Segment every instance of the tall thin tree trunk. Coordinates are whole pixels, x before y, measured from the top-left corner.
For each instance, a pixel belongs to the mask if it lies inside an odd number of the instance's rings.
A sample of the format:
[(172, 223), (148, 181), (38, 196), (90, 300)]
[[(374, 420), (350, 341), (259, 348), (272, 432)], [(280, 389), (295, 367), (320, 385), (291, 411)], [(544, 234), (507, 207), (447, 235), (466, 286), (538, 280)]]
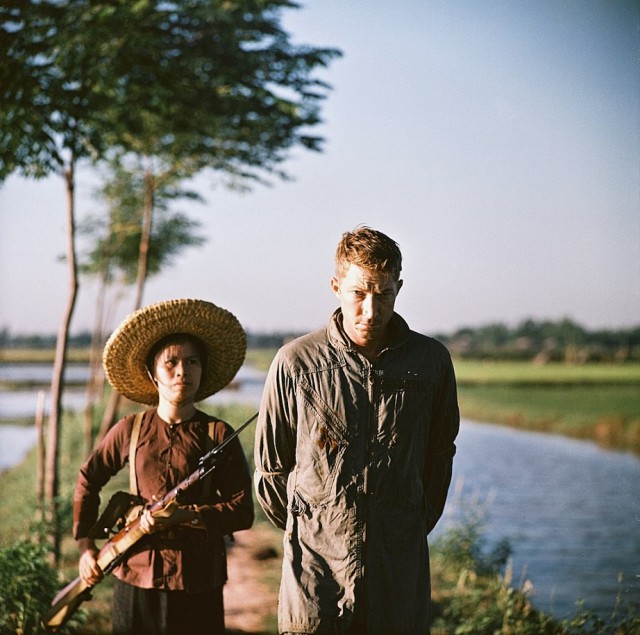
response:
[(75, 306), (78, 289), (77, 265), (75, 252), (74, 181), (75, 157), (72, 155), (65, 174), (67, 197), (67, 258), (69, 269), (69, 292), (66, 308), (58, 331), (51, 389), (51, 410), (48, 422), (45, 475), (45, 493), (46, 519), (50, 524), (54, 563), (58, 564), (60, 556), (60, 533), (58, 513), (59, 475), (59, 441), (61, 426), (63, 388), (67, 346), (70, 326)]
[(35, 422), (37, 435), (37, 475), (36, 488), (37, 510), (37, 516), (38, 520), (43, 520), (45, 516), (44, 511), (44, 497), (45, 463), (45, 453), (44, 432), (43, 428), (44, 420), (45, 398), (45, 392), (41, 390), (38, 394), (36, 416)]
[(142, 227), (139, 250), (139, 255), (136, 286), (136, 297), (134, 305), (134, 310), (141, 308), (148, 266), (148, 259), (151, 236), (154, 199), (155, 178), (151, 167), (146, 167), (144, 177), (144, 201)]
[[(134, 310), (141, 309), (145, 283), (147, 275), (149, 249), (151, 236), (155, 186), (155, 178), (151, 164), (145, 168), (144, 179), (144, 195), (143, 212), (139, 253)], [(102, 438), (115, 422), (121, 398), (119, 394), (114, 391), (111, 396), (105, 409), (98, 438)]]
[(92, 450), (93, 438), (93, 417), (102, 382), (102, 377), (100, 371), (101, 354), (103, 338), (104, 308), (108, 274), (108, 264), (105, 265), (105, 258), (103, 258), (100, 281), (98, 292), (90, 352), (89, 369), (89, 376), (87, 386), (87, 396), (84, 415), (84, 454), (86, 458)]

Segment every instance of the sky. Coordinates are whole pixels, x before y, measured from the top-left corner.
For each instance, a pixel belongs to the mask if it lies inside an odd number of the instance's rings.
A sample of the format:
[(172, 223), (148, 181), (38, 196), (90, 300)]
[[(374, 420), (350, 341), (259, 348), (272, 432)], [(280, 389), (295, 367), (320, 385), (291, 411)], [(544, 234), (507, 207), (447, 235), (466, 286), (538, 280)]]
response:
[[(329, 286), (335, 248), (343, 232), (365, 223), (397, 240), (403, 253), (403, 287), (395, 306), (414, 329), (430, 335), (498, 322), (514, 326), (526, 319), (571, 319), (588, 328), (622, 328), (640, 324), (640, 2), (597, 0), (307, 0), (300, 9), (283, 13), (283, 24), (295, 43), (339, 48), (344, 54), (319, 75), (333, 87), (322, 107), (323, 125), (313, 130), (326, 139), (322, 154), (296, 149), (282, 166), (294, 180), (255, 187), (246, 195), (223, 189), (210, 174), (199, 175), (194, 184), (207, 203), (177, 206), (199, 222), (207, 244), (184, 252), (171, 268), (147, 283), (143, 304), (174, 298), (197, 296), (229, 309), (250, 332), (305, 331), (323, 326), (338, 303)], [(65, 192), (59, 176), (36, 182), (12, 175), (0, 189), (0, 326), (14, 334), (57, 333), (68, 294), (68, 271), (57, 259), (65, 250)], [(78, 218), (102, 209), (92, 194), (98, 182), (94, 171), (82, 166), (77, 181)], [(95, 287), (82, 281), (71, 331), (76, 332), (93, 327)], [(132, 310), (133, 294), (123, 297), (113, 312), (114, 325)]]

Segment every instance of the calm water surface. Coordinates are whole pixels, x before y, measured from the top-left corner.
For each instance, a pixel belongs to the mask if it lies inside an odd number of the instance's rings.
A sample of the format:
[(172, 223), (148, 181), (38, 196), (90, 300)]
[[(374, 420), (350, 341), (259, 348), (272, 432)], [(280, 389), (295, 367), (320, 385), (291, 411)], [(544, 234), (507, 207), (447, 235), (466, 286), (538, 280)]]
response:
[[(602, 450), (592, 444), (549, 435), (522, 432), (503, 427), (464, 421), (458, 439), (451, 493), (445, 514), (434, 533), (440, 533), (476, 500), (486, 511), (485, 523), (488, 546), (503, 538), (509, 539), (513, 550), (512, 566), (515, 585), (525, 578), (533, 583), (533, 600), (537, 607), (561, 617), (571, 616), (579, 599), (584, 600), (586, 607), (603, 615), (610, 614), (619, 592), (625, 599), (640, 602), (640, 486), (640, 459), (632, 455)], [(19, 462), (35, 441), (35, 430), (0, 425), (0, 470)], [(235, 390), (225, 390), (206, 401), (212, 403), (248, 402), (258, 406), (264, 378), (264, 373), (243, 367), (238, 376), (240, 387)], [(7, 416), (8, 406), (32, 417), (37, 399), (36, 390), (23, 393), (0, 393), (0, 418)], [(70, 392), (66, 398), (83, 407), (84, 391)]]
[[(531, 580), (534, 587), (533, 601), (539, 608), (563, 617), (573, 615), (576, 600), (583, 599), (586, 607), (606, 616), (612, 611), (619, 591), (626, 600), (640, 600), (640, 459), (630, 454), (602, 450), (593, 444), (550, 435), (523, 432), (499, 426), (464, 421), (460, 433), (447, 515), (436, 530), (436, 534), (447, 526), (448, 519), (473, 499), (486, 504), (486, 534), (489, 542), (508, 537), (513, 549), (513, 577), (516, 584), (523, 578)], [(453, 494), (457, 484), (463, 490), (461, 495)], [(622, 584), (618, 584), (619, 575), (623, 576)]]
[(0, 425), (0, 472), (21, 462), (26, 456), (29, 450), (34, 447), (36, 440), (36, 431), (35, 427), (24, 427), (7, 424), (5, 425)]

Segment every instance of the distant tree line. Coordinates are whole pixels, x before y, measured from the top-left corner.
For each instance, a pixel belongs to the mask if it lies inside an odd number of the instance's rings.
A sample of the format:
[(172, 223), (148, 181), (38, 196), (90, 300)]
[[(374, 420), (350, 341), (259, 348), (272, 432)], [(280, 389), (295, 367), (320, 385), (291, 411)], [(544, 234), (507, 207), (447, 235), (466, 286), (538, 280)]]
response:
[(446, 344), (454, 357), (485, 359), (533, 360), (537, 363), (560, 361), (571, 363), (640, 361), (640, 326), (623, 329), (609, 329), (589, 330), (569, 319), (554, 321), (528, 319), (511, 328), (503, 323), (493, 323), (478, 327), (466, 327), (458, 329), (453, 333), (437, 335), (436, 338)]
[[(44, 350), (56, 348), (56, 334), (12, 334), (10, 329), (6, 328), (0, 329), (0, 348), (9, 349), (37, 349)], [(259, 349), (278, 348), (287, 341), (296, 337), (302, 333), (290, 331), (290, 332), (257, 333), (247, 332), (247, 339), (248, 347)], [(91, 347), (93, 335), (88, 329), (69, 336), (69, 348), (79, 349)]]
[[(498, 322), (476, 327), (463, 327), (449, 334), (440, 333), (434, 336), (448, 347), (454, 357), (476, 359), (530, 360), (540, 363), (559, 361), (570, 363), (604, 362), (619, 363), (630, 361), (640, 361), (640, 326), (623, 329), (607, 329), (589, 330), (569, 319), (557, 321), (527, 319), (514, 327)], [(55, 334), (12, 335), (8, 328), (0, 329), (0, 348), (21, 348), (44, 349), (55, 347), (56, 338)], [(248, 347), (258, 349), (277, 348), (302, 333), (289, 331), (265, 333), (247, 332)], [(88, 330), (70, 336), (70, 348), (90, 347), (92, 335)]]

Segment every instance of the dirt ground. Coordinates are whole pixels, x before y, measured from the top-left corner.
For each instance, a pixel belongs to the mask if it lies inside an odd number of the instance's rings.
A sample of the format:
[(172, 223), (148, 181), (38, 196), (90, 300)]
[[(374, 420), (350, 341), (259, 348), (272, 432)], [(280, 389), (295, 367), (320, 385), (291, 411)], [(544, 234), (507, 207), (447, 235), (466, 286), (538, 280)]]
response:
[(281, 558), (280, 535), (270, 528), (258, 525), (249, 530), (236, 533), (232, 544), (228, 544), (228, 580), (224, 592), (226, 629), (229, 635), (252, 634), (269, 635), (277, 633), (276, 621), (278, 588)]

